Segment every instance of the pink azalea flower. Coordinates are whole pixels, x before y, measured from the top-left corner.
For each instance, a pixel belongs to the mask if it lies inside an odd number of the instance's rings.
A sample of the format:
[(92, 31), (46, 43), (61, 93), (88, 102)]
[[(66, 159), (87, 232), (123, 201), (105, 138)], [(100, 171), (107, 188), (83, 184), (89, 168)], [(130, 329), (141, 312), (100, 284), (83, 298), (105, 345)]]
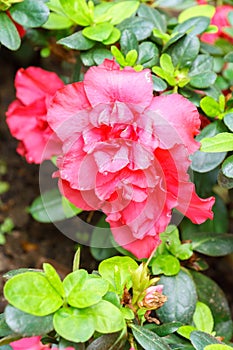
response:
[(176, 94), (154, 97), (151, 75), (148, 69), (138, 72), (128, 67), (122, 70), (114, 61), (105, 60), (100, 66), (90, 68), (84, 77), (84, 81), (68, 85), (57, 92), (51, 103), (48, 113), (48, 121), (63, 143), (63, 155), (59, 158), (57, 163), (59, 170), (56, 174), (59, 178), (59, 186), (62, 193), (77, 206), (85, 210), (102, 210), (106, 215), (117, 243), (130, 251), (139, 258), (146, 258), (160, 244), (159, 233), (163, 232), (170, 221), (173, 207), (188, 217), (195, 223), (200, 223), (213, 216), (211, 209), (215, 198), (200, 199), (196, 194), (194, 186), (189, 180), (187, 171), (190, 164), (189, 156), (200, 147), (193, 137), (199, 132), (200, 120), (196, 107), (189, 101), (180, 95)]
[[(6, 113), (8, 125), (12, 135), (20, 141), (17, 150), (19, 154), (26, 157), (27, 162), (32, 163), (41, 163), (44, 159), (48, 159), (60, 152), (60, 142), (58, 138), (52, 135), (54, 134), (47, 122), (47, 110), (50, 100), (58, 89), (63, 87), (64, 83), (60, 79), (55, 73), (46, 71), (38, 67), (30, 67), (26, 69), (20, 68), (16, 75), (15, 81), (16, 93), (17, 99), (11, 103)], [(44, 148), (47, 144), (49, 140), (49, 147)]]
[(233, 37), (224, 32), (224, 28), (227, 28), (232, 27), (228, 19), (228, 16), (229, 12), (233, 11), (233, 6), (229, 5), (221, 5), (223, 6), (218, 6), (216, 7), (216, 11), (212, 19), (211, 20), (211, 24), (217, 26), (218, 30), (216, 33), (205, 33), (201, 36), (201, 40), (210, 44), (214, 44), (217, 39), (222, 38), (226, 39), (227, 40), (231, 43), (233, 43)]
[[(39, 336), (33, 336), (35, 337), (23, 338), (21, 339), (13, 342), (11, 343), (10, 344), (13, 349), (14, 350), (41, 350), (50, 349), (50, 346), (46, 345), (43, 345), (40, 340), (42, 338)], [(74, 350), (74, 348), (73, 347), (69, 347), (64, 350)], [(58, 348), (51, 348), (54, 350), (58, 350)]]

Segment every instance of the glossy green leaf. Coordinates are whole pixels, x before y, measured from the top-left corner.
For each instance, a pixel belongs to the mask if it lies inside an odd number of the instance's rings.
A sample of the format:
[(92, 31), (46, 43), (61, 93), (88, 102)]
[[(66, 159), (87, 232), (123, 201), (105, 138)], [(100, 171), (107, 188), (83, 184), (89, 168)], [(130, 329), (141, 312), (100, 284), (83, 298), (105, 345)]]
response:
[(49, 222), (54, 222), (63, 220), (68, 218), (74, 216), (82, 211), (81, 209), (72, 206), (72, 211), (69, 211), (69, 215), (66, 215), (67, 211), (68, 210), (64, 210), (64, 202), (59, 190), (56, 188), (45, 192), (40, 196), (35, 199), (29, 209), (29, 212), (35, 220), (46, 223)]
[(157, 47), (156, 46), (156, 45), (151, 42), (144, 42), (139, 45), (139, 51), (137, 63), (143, 65), (144, 68), (150, 68), (158, 63), (159, 56), (159, 52)]
[(98, 303), (102, 298), (104, 294), (106, 294), (108, 290), (108, 283), (103, 279), (99, 277), (93, 275), (92, 279), (91, 276), (82, 283), (77, 284), (76, 282), (75, 286), (72, 289), (68, 295), (67, 300), (70, 305), (74, 307), (81, 308), (85, 308)]
[(50, 315), (41, 317), (32, 315), (24, 312), (8, 304), (4, 312), (6, 321), (8, 325), (14, 332), (19, 334), (25, 337), (30, 337), (34, 336), (39, 335), (41, 336), (50, 332), (53, 330), (53, 315)]
[(0, 12), (0, 43), (8, 48), (8, 49), (13, 50), (17, 50), (20, 46), (21, 42), (20, 37), (17, 30), (15, 26), (8, 16), (4, 12)]
[(179, 68), (190, 67), (193, 61), (194, 61), (198, 54), (200, 47), (200, 43), (196, 36), (192, 36), (188, 34), (185, 37), (181, 38), (173, 48), (171, 52), (172, 59), (174, 66), (176, 66)]
[(139, 6), (139, 1), (135, 0), (129, 0), (127, 1), (122, 1), (114, 3), (113, 4), (107, 12), (106, 14), (111, 18), (110, 23), (114, 25), (116, 25), (120, 23), (124, 20), (132, 16), (137, 10)]
[(222, 167), (222, 171), (225, 176), (229, 178), (233, 178), (233, 155), (232, 155), (228, 157), (227, 157), (225, 161), (223, 162)]
[(160, 65), (162, 69), (166, 72), (170, 74), (173, 74), (174, 72), (174, 67), (171, 56), (165, 53), (161, 55), (160, 60)]
[(87, 271), (83, 269), (78, 269), (80, 270), (76, 270), (70, 273), (64, 278), (63, 283), (64, 288), (66, 296), (68, 296), (76, 286), (82, 286), (88, 278), (88, 273)]
[(54, 312), (59, 309), (63, 305), (63, 301), (59, 294), (55, 290), (48, 281), (41, 273), (27, 272), (26, 273), (17, 275), (13, 277), (7, 281), (4, 287), (4, 295), (8, 302), (20, 310), (33, 315), (38, 316), (45, 316), (50, 314)]
[(6, 322), (5, 318), (5, 314), (3, 313), (1, 313), (0, 316), (0, 336), (1, 338), (4, 337), (11, 335), (13, 335), (11, 334), (15, 332), (10, 328)]
[(166, 82), (158, 77), (154, 75), (152, 75), (153, 86), (153, 90), (157, 92), (166, 90), (167, 86)]
[(44, 1), (40, 0), (35, 1), (33, 0), (25, 0), (19, 3), (18, 3), (11, 7), (10, 12), (10, 13), (12, 17), (16, 22), (21, 24), (23, 26), (28, 27), (32, 27), (32, 28), (40, 26), (46, 22), (49, 16), (49, 11), (48, 7), (44, 4)]
[(120, 30), (114, 27), (110, 35), (107, 39), (103, 40), (102, 43), (107, 46), (110, 45), (114, 44), (116, 42), (120, 39), (121, 34)]
[(224, 56), (224, 61), (227, 62), (233, 62), (233, 51), (232, 51), (228, 53)]
[(233, 132), (233, 113), (228, 113), (224, 116), (223, 120), (225, 124), (231, 132), (232, 130)]
[(222, 112), (222, 111), (218, 102), (211, 97), (209, 96), (205, 96), (200, 102), (200, 106), (207, 116), (211, 117), (215, 117), (219, 116)]
[(94, 66), (95, 64), (95, 60), (94, 62), (93, 56), (94, 48), (89, 50), (88, 50), (80, 53), (80, 57), (82, 62), (84, 66)]
[(53, 319), (54, 327), (57, 333), (64, 338), (70, 341), (77, 342), (84, 342), (91, 338), (95, 330), (94, 320), (92, 316), (90, 316), (86, 309), (80, 309), (69, 307), (70, 308), (64, 307), (58, 310), (55, 314)]
[(128, 51), (133, 50), (139, 51), (138, 50), (138, 42), (136, 37), (133, 31), (129, 30), (130, 29), (126, 29), (121, 33), (120, 42), (120, 47), (123, 54), (126, 55)]
[(220, 341), (219, 341), (214, 337), (206, 333), (199, 331), (193, 331), (190, 336), (190, 339), (192, 344), (196, 350), (203, 350), (205, 347), (206, 346), (210, 344), (220, 344)]
[(104, 334), (113, 333), (121, 330), (126, 327), (125, 321), (123, 315), (118, 307), (107, 301), (103, 300), (97, 304), (90, 307), (88, 311), (93, 318), (96, 331), (97, 331)]
[(120, 332), (118, 332), (116, 333), (103, 335), (99, 337), (93, 341), (91, 343), (87, 348), (87, 350), (123, 350), (126, 340), (126, 332), (124, 331)]
[(45, 275), (47, 279), (51, 285), (57, 292), (60, 296), (64, 298), (65, 297), (65, 293), (63, 285), (59, 276), (55, 269), (54, 270), (53, 266), (47, 263), (44, 263), (43, 265), (43, 269), (45, 273)]
[(196, 329), (197, 331), (197, 328), (193, 326), (187, 325), (188, 326), (184, 326), (186, 325), (182, 326), (178, 329), (177, 333), (183, 337), (187, 339), (190, 339), (191, 332), (195, 331)]
[[(211, 153), (199, 151), (196, 151), (191, 157), (192, 162), (191, 166), (192, 170), (203, 173), (210, 171), (214, 169), (222, 162), (226, 155), (226, 153), (225, 152), (215, 153)], [(203, 138), (207, 137), (211, 137), (216, 135), (219, 133), (226, 131), (226, 129), (222, 123), (218, 121), (210, 124), (201, 131), (201, 133), (195, 138), (200, 142)]]
[(137, 13), (139, 17), (143, 17), (152, 22), (154, 26), (154, 28), (156, 28), (162, 32), (166, 32), (167, 25), (166, 22), (165, 16), (163, 15), (157, 10), (147, 5), (142, 3), (139, 8), (139, 9)]
[(121, 296), (126, 283), (130, 280), (131, 274), (131, 270), (132, 272), (134, 271), (138, 268), (138, 264), (131, 258), (126, 256), (120, 257), (121, 256), (116, 256), (103, 261), (99, 264), (99, 272), (102, 277), (109, 282), (111, 286), (110, 291), (117, 291)]
[(169, 254), (159, 255), (155, 258), (153, 260), (152, 269), (152, 273), (156, 275), (157, 274), (161, 274), (161, 273), (167, 276), (172, 276), (177, 274), (180, 270), (180, 265), (179, 260), (175, 257)]
[(150, 21), (144, 18), (140, 17), (132, 17), (134, 18), (127, 19), (118, 25), (118, 28), (121, 32), (126, 29), (133, 31), (138, 41), (141, 41), (149, 37), (151, 34), (154, 27), (154, 24)]
[(198, 301), (196, 305), (196, 308), (193, 317), (193, 321), (197, 329), (204, 332), (209, 333), (210, 333), (213, 331), (214, 323), (213, 317), (210, 309), (206, 304), (199, 301)]
[(219, 344), (216, 344), (212, 345), (208, 345), (203, 349), (206, 350), (232, 350), (232, 347), (225, 345)]
[(144, 327), (156, 333), (158, 336), (163, 337), (168, 335), (177, 331), (178, 328), (182, 326), (182, 323), (180, 322), (168, 322), (170, 323), (165, 323), (161, 325), (156, 325), (155, 323), (151, 324), (148, 324), (144, 325)]
[(66, 46), (69, 48), (79, 50), (86, 50), (90, 49), (95, 45), (95, 41), (89, 39), (84, 36), (83, 37), (82, 31), (79, 31), (67, 37), (63, 38), (58, 41), (58, 44), (61, 44)]
[(191, 77), (190, 84), (192, 87), (200, 89), (204, 89), (207, 88), (215, 83), (217, 76), (217, 74), (213, 72), (204, 72), (206, 73), (201, 73)]
[(233, 252), (233, 235), (231, 234), (220, 234), (208, 232), (204, 233), (200, 232), (197, 232), (192, 234), (192, 245), (194, 250), (206, 255), (211, 256), (223, 256), (229, 254)]
[(98, 65), (102, 64), (105, 59), (113, 59), (113, 57), (112, 53), (108, 50), (104, 48), (97, 48), (93, 50), (93, 56), (94, 62)]
[(113, 30), (113, 25), (109, 23), (105, 22), (107, 23), (101, 23), (91, 26), (87, 27), (82, 30), (82, 34), (89, 39), (102, 42), (104, 40), (108, 39), (111, 34)]
[(211, 138), (205, 138), (201, 140), (201, 151), (206, 152), (223, 152), (232, 151), (233, 149), (233, 134), (231, 133), (223, 132)]
[(232, 336), (232, 326), (231, 313), (226, 297), (223, 292), (220, 288), (213, 280), (206, 276), (198, 272), (193, 271), (192, 274), (194, 281), (196, 285), (198, 296), (199, 301), (203, 302), (210, 307), (214, 320), (215, 327), (213, 328), (218, 336), (223, 336), (226, 340), (230, 340)]
[(51, 30), (56, 30), (69, 28), (75, 23), (72, 21), (67, 17), (66, 16), (51, 12), (47, 21), (43, 24), (43, 28)]
[(188, 33), (194, 35), (200, 34), (205, 31), (208, 27), (210, 23), (210, 19), (208, 17), (198, 16), (199, 17), (194, 17), (190, 18), (176, 26), (173, 31), (173, 34), (178, 32), (179, 33)]
[(189, 324), (192, 320), (193, 314), (195, 310), (197, 299), (197, 297), (195, 285), (191, 276), (185, 269), (181, 269), (179, 273), (175, 276), (168, 277), (164, 276), (161, 277), (159, 283), (164, 286), (163, 293), (169, 298), (166, 302), (161, 308), (157, 310), (157, 314), (162, 322), (167, 322), (178, 321)]
[(66, 1), (68, 0), (59, 0), (61, 4), (66, 15), (76, 23), (82, 26), (87, 26), (91, 24), (93, 20), (93, 19), (88, 6), (85, 0), (72, 0)]
[(166, 343), (166, 342), (153, 332), (144, 328), (144, 327), (133, 324), (132, 323), (131, 327), (133, 335), (137, 341), (144, 349), (157, 350), (167, 350), (171, 349)]
[(178, 18), (179, 23), (186, 21), (188, 19), (195, 17), (203, 16), (207, 17), (212, 18), (215, 12), (215, 7), (210, 5), (199, 5), (197, 6), (192, 6), (192, 7), (187, 9), (180, 13), (179, 17)]

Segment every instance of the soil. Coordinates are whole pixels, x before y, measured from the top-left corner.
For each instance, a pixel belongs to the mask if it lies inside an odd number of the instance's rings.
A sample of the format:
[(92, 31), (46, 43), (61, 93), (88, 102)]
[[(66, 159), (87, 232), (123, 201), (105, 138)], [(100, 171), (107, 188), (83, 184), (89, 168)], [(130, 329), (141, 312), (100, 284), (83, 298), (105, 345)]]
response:
[[(76, 243), (62, 234), (53, 224), (42, 224), (35, 221), (27, 211), (27, 208), (39, 193), (39, 166), (27, 164), (25, 160), (16, 153), (17, 142), (10, 134), (7, 126), (5, 122), (5, 113), (11, 101), (15, 98), (14, 83), (15, 72), (21, 65), (25, 64), (25, 60), (22, 61), (16, 56), (10, 52), (1, 49), (0, 58), (0, 164), (6, 165), (7, 169), (6, 173), (0, 177), (0, 181), (6, 181), (10, 184), (10, 188), (5, 194), (1, 196), (0, 205), (0, 225), (8, 216), (12, 219), (15, 226), (12, 232), (6, 235), (6, 243), (0, 246), (0, 274), (2, 275), (9, 270), (24, 267), (41, 268), (43, 262), (50, 262), (58, 271), (61, 276), (65, 276), (72, 268), (72, 261), (76, 247)], [(215, 259), (209, 259), (210, 268), (208, 273), (223, 289), (229, 301), (233, 315), (233, 296), (232, 294), (233, 282), (232, 276), (233, 272), (233, 254), (227, 257)], [(85, 268), (91, 271), (96, 268), (97, 264), (91, 255), (88, 248), (84, 247), (81, 251), (81, 267)], [(33, 53), (27, 60), (26, 65), (34, 65), (39, 63), (40, 58)], [(0, 312), (2, 312), (6, 303), (2, 296), (0, 299)], [(0, 291), (2, 291), (4, 280), (0, 277)], [(46, 61), (41, 62), (47, 66), (51, 65), (51, 61)]]

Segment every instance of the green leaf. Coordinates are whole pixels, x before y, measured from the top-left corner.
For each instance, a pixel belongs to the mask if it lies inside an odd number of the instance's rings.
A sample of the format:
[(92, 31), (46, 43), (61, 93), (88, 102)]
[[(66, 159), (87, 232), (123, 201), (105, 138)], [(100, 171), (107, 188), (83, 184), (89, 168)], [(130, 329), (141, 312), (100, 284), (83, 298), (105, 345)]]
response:
[(233, 155), (232, 155), (228, 157), (227, 157), (225, 161), (223, 162), (222, 167), (222, 171), (225, 176), (229, 178), (233, 178)]
[[(207, 152), (205, 153), (201, 151), (196, 151), (191, 157), (192, 162), (191, 166), (192, 170), (197, 171), (201, 173), (204, 173), (212, 170), (216, 168), (224, 159), (226, 155), (226, 153), (225, 152), (217, 153), (209, 153)], [(201, 141), (203, 138), (207, 137), (211, 137), (216, 135), (219, 133), (226, 131), (226, 129), (222, 123), (218, 121), (217, 121), (210, 124), (202, 130), (200, 134), (196, 137), (197, 141)]]
[(197, 300), (197, 297), (195, 285), (191, 276), (185, 269), (181, 269), (179, 273), (175, 276), (170, 277), (162, 276), (158, 282), (164, 286), (163, 293), (165, 295), (169, 298), (164, 305), (157, 311), (158, 316), (162, 322), (167, 322), (178, 321), (189, 324), (192, 320), (193, 314), (194, 313)]
[(220, 106), (218, 102), (213, 99), (213, 98), (209, 96), (205, 96), (200, 102), (200, 105), (205, 114), (210, 117), (215, 117), (219, 116), (222, 112), (220, 108)]
[(154, 26), (154, 28), (156, 28), (160, 31), (165, 33), (167, 28), (166, 20), (164, 15), (163, 15), (157, 10), (145, 4), (141, 4), (137, 13), (139, 17), (143, 17), (152, 22)]
[(61, 39), (56, 43), (67, 46), (69, 48), (79, 50), (86, 50), (90, 49), (95, 45), (95, 41), (89, 39), (84, 36), (83, 37), (82, 31), (79, 31), (67, 37)]
[(181, 12), (178, 18), (178, 22), (181, 23), (187, 20), (188, 19), (195, 17), (203, 16), (207, 17), (212, 18), (215, 12), (215, 7), (210, 5), (199, 5), (197, 6), (193, 6)]
[(129, 281), (130, 281), (131, 276), (131, 272), (135, 271), (138, 267), (138, 264), (131, 258), (126, 256), (120, 257), (121, 256), (116, 256), (103, 261), (99, 264), (99, 272), (102, 277), (109, 282), (111, 287), (108, 289), (111, 291), (116, 291), (121, 295), (122, 295), (125, 284)]
[(233, 134), (225, 132), (223, 132), (211, 138), (205, 138), (201, 140), (201, 151), (206, 152), (223, 152), (232, 151), (233, 149)]
[(76, 286), (80, 286), (84, 284), (84, 282), (88, 279), (88, 275), (87, 271), (83, 269), (78, 269), (80, 270), (76, 270), (70, 273), (64, 278), (63, 283), (63, 284), (65, 291), (66, 296), (68, 296)]
[(87, 348), (87, 350), (123, 350), (126, 340), (126, 332), (123, 330), (122, 332), (118, 332), (116, 333), (103, 335), (99, 337), (93, 341), (91, 343)]
[(93, 334), (95, 330), (94, 321), (93, 317), (91, 317), (86, 309), (80, 309), (69, 307), (63, 307), (57, 311), (54, 315), (53, 321), (56, 332), (61, 336), (66, 339), (70, 341), (77, 342), (85, 342), (90, 339)]
[(208, 27), (210, 23), (210, 19), (207, 17), (200, 16), (196, 17), (190, 18), (176, 26), (173, 31), (173, 35), (175, 33), (185, 33), (189, 34), (196, 35), (203, 33)]
[(171, 349), (166, 343), (166, 342), (153, 332), (144, 328), (144, 327), (132, 324), (131, 324), (130, 328), (131, 327), (133, 334), (133, 335), (137, 341), (144, 349), (157, 350), (167, 350)]
[(177, 274), (180, 270), (180, 265), (179, 260), (175, 257), (169, 254), (159, 255), (155, 258), (153, 260), (152, 269), (152, 273), (156, 275), (156, 274), (160, 274), (162, 273), (167, 276), (172, 276)]
[(165, 53), (161, 55), (160, 60), (160, 65), (161, 67), (165, 72), (170, 74), (173, 75), (174, 71), (174, 65), (173, 65), (171, 56), (169, 56), (169, 55)]
[(188, 34), (187, 35), (179, 40), (172, 48), (171, 53), (173, 64), (180, 69), (181, 68), (190, 67), (192, 63), (198, 55), (200, 47), (200, 42), (196, 36), (192, 36)]
[(231, 312), (226, 298), (223, 291), (220, 288), (213, 280), (206, 276), (198, 272), (192, 271), (192, 275), (194, 279), (196, 285), (198, 296), (199, 301), (204, 303), (210, 307), (214, 320), (216, 334), (223, 337), (227, 340), (230, 340), (232, 335), (232, 327)]
[(94, 229), (92, 233), (90, 245), (90, 249), (92, 254), (95, 259), (100, 261), (111, 257), (114, 255), (117, 255), (117, 250), (113, 247), (112, 242), (110, 238), (111, 233), (109, 224), (105, 221), (105, 217), (102, 217), (95, 228)]
[(19, 34), (15, 26), (8, 16), (4, 12), (0, 12), (0, 43), (5, 46), (9, 49), (12, 50), (17, 50), (20, 46), (21, 42)]
[(103, 44), (107, 46), (110, 45), (111, 45), (116, 42), (120, 39), (121, 34), (120, 30), (114, 27), (110, 35), (107, 39), (102, 41)]
[(197, 329), (204, 332), (209, 333), (210, 333), (213, 331), (214, 323), (213, 317), (210, 309), (206, 304), (199, 301), (198, 301), (196, 305), (196, 308), (193, 317), (193, 321)]
[(96, 24), (92, 26), (87, 27), (82, 30), (82, 34), (89, 39), (96, 41), (102, 42), (104, 40), (108, 39), (112, 32), (114, 27), (113, 26), (112, 24), (105, 22), (107, 23), (102, 23)]
[(138, 54), (136, 50), (131, 50), (126, 54), (125, 61), (126, 65), (129, 66), (134, 66), (137, 60)]
[(53, 266), (47, 263), (44, 263), (43, 265), (43, 269), (45, 273), (45, 276), (51, 285), (62, 298), (66, 297), (65, 296), (65, 293), (63, 285), (59, 276)]
[[(40, 222), (53, 222), (60, 221), (68, 218), (64, 210), (62, 196), (57, 188), (54, 188), (54, 189), (44, 192), (41, 196), (36, 198), (29, 209), (29, 213), (31, 214), (34, 219)], [(82, 211), (81, 209), (77, 208), (76, 209), (72, 211), (72, 216), (74, 216)]]
[(199, 252), (200, 253), (210, 256), (224, 256), (233, 252), (233, 234), (220, 234), (208, 232), (197, 232), (192, 234), (192, 245), (194, 250)]
[(94, 275), (91, 278), (91, 276), (82, 283), (76, 283), (74, 287), (68, 295), (67, 300), (70, 305), (74, 307), (81, 308), (85, 308), (95, 304), (99, 303), (103, 296), (103, 295), (107, 293), (108, 289), (108, 283), (103, 279)]
[(123, 54), (126, 55), (128, 51), (133, 50), (139, 51), (138, 50), (138, 43), (137, 39), (135, 35), (131, 30), (126, 29), (121, 33), (120, 42), (120, 47)]
[(90, 50), (83, 52), (80, 53), (80, 57), (82, 62), (84, 66), (94, 66), (95, 64), (95, 60), (94, 62), (93, 55), (94, 49), (90, 49)]
[(104, 334), (113, 333), (121, 330), (126, 327), (125, 321), (123, 315), (118, 307), (107, 301), (103, 300), (98, 303), (98, 304), (92, 306), (87, 310), (94, 319), (94, 322), (96, 331), (97, 331)]
[(93, 21), (93, 19), (88, 6), (85, 0), (72, 0), (66, 1), (68, 0), (59, 0), (61, 4), (66, 15), (76, 23), (82, 26), (86, 26), (90, 25)]
[(212, 72), (204, 72), (206, 73), (201, 73), (191, 77), (190, 84), (192, 87), (200, 89), (204, 89), (209, 87), (209, 86), (214, 84), (216, 80), (217, 76), (216, 73)]
[(224, 61), (227, 62), (231, 62), (232, 64), (233, 60), (233, 51), (229, 52), (224, 56)]
[(195, 331), (196, 330), (198, 329), (193, 326), (186, 325), (188, 326), (182, 326), (178, 329), (177, 333), (183, 337), (187, 339), (190, 339), (191, 332)]
[(154, 75), (152, 75), (153, 86), (153, 90), (157, 92), (163, 91), (166, 90), (167, 86), (166, 82), (165, 82), (161, 79), (158, 77)]
[(13, 277), (7, 281), (4, 287), (4, 295), (8, 302), (20, 310), (33, 315), (38, 316), (45, 316), (50, 314), (56, 311), (62, 306), (63, 302), (62, 298), (60, 296), (50, 284), (46, 278), (41, 273), (28, 272), (20, 274)]
[(4, 337), (11, 335), (13, 334), (11, 333), (14, 333), (12, 329), (10, 328), (6, 322), (5, 317), (5, 313), (1, 313), (0, 316), (0, 336), (1, 338)]
[(19, 3), (18, 3), (11, 7), (10, 12), (10, 13), (12, 17), (15, 21), (23, 26), (28, 27), (33, 27), (31, 28), (39, 27), (46, 22), (49, 16), (49, 10), (42, 0), (36, 0), (38, 1), (30, 0), (25, 0)]
[(226, 345), (216, 344), (214, 345), (208, 345), (203, 349), (206, 350), (232, 350), (232, 347)]
[(168, 335), (177, 331), (178, 328), (182, 326), (182, 323), (178, 322), (168, 322), (170, 323), (165, 323), (161, 325), (151, 324), (147, 324), (143, 326), (150, 330), (156, 333), (158, 336), (163, 337)]
[(197, 350), (203, 350), (205, 347), (206, 346), (210, 344), (221, 344), (216, 338), (206, 333), (199, 331), (193, 331), (190, 336), (190, 339), (192, 344), (195, 348)]
[(108, 49), (102, 48), (97, 48), (93, 50), (93, 56), (94, 62), (98, 65), (99, 65), (106, 59), (113, 59), (113, 55), (112, 54)]
[(143, 65), (144, 68), (150, 68), (158, 63), (159, 56), (159, 52), (157, 47), (156, 46), (156, 45), (151, 42), (144, 42), (139, 45), (139, 51), (137, 63)]
[(121, 1), (117, 3), (113, 3), (113, 7), (112, 5), (109, 10), (105, 13), (111, 18), (110, 22), (111, 24), (116, 25), (120, 23), (124, 20), (132, 16), (137, 10), (139, 6), (139, 1), (133, 0), (129, 0), (127, 1)]
[(118, 28), (121, 32), (126, 29), (131, 30), (135, 35), (138, 41), (141, 41), (149, 37), (151, 34), (154, 27), (154, 24), (150, 21), (144, 18), (140, 17), (134, 17), (125, 20), (117, 26)]
[(71, 27), (74, 23), (68, 18), (66, 16), (51, 12), (47, 21), (43, 24), (43, 28), (47, 29), (52, 30), (66, 29)]
[(231, 132), (232, 130), (233, 132), (233, 113), (228, 113), (224, 116), (223, 120), (225, 124)]
[(38, 316), (34, 316), (30, 314), (24, 312), (8, 304), (4, 311), (5, 315), (6, 321), (8, 325), (14, 332), (19, 334), (24, 337), (30, 337), (34, 336), (39, 335), (41, 336), (50, 332), (53, 330), (53, 315), (44, 316), (42, 317)]

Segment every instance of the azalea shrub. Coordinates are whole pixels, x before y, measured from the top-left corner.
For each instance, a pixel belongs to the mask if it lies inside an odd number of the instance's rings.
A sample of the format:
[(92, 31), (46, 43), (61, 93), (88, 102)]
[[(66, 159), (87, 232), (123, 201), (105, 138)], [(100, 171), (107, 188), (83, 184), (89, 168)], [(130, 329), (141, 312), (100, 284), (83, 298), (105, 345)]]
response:
[[(52, 265), (45, 263), (41, 270), (24, 267), (5, 273), (4, 297), (9, 302), (0, 318), (0, 347), (4, 350), (15, 349), (138, 350), (169, 349), (223, 350), (232, 348), (232, 317), (228, 302), (221, 288), (204, 273), (208, 268), (208, 257), (220, 257), (233, 253), (233, 234), (229, 232), (229, 222), (232, 217), (231, 205), (233, 182), (233, 100), (232, 96), (233, 74), (233, 1), (181, 0), (148, 2), (135, 0), (106, 1), (66, 0), (0, 0), (0, 41), (10, 55), (29, 47), (40, 52), (44, 62), (55, 56), (58, 63), (51, 72), (43, 66), (26, 66), (17, 71), (15, 78), (16, 99), (10, 104), (6, 113), (6, 122), (12, 135), (19, 141), (17, 151), (27, 162), (39, 165), (41, 195), (31, 203), (29, 210), (34, 219), (40, 222), (53, 222), (60, 231), (78, 243), (79, 247), (74, 257), (73, 270), (62, 280)], [(88, 245), (92, 255), (99, 263), (97, 272), (79, 268), (80, 245)], [(48, 163), (51, 170), (51, 189), (43, 185)], [(70, 67), (65, 75), (64, 67)]]

